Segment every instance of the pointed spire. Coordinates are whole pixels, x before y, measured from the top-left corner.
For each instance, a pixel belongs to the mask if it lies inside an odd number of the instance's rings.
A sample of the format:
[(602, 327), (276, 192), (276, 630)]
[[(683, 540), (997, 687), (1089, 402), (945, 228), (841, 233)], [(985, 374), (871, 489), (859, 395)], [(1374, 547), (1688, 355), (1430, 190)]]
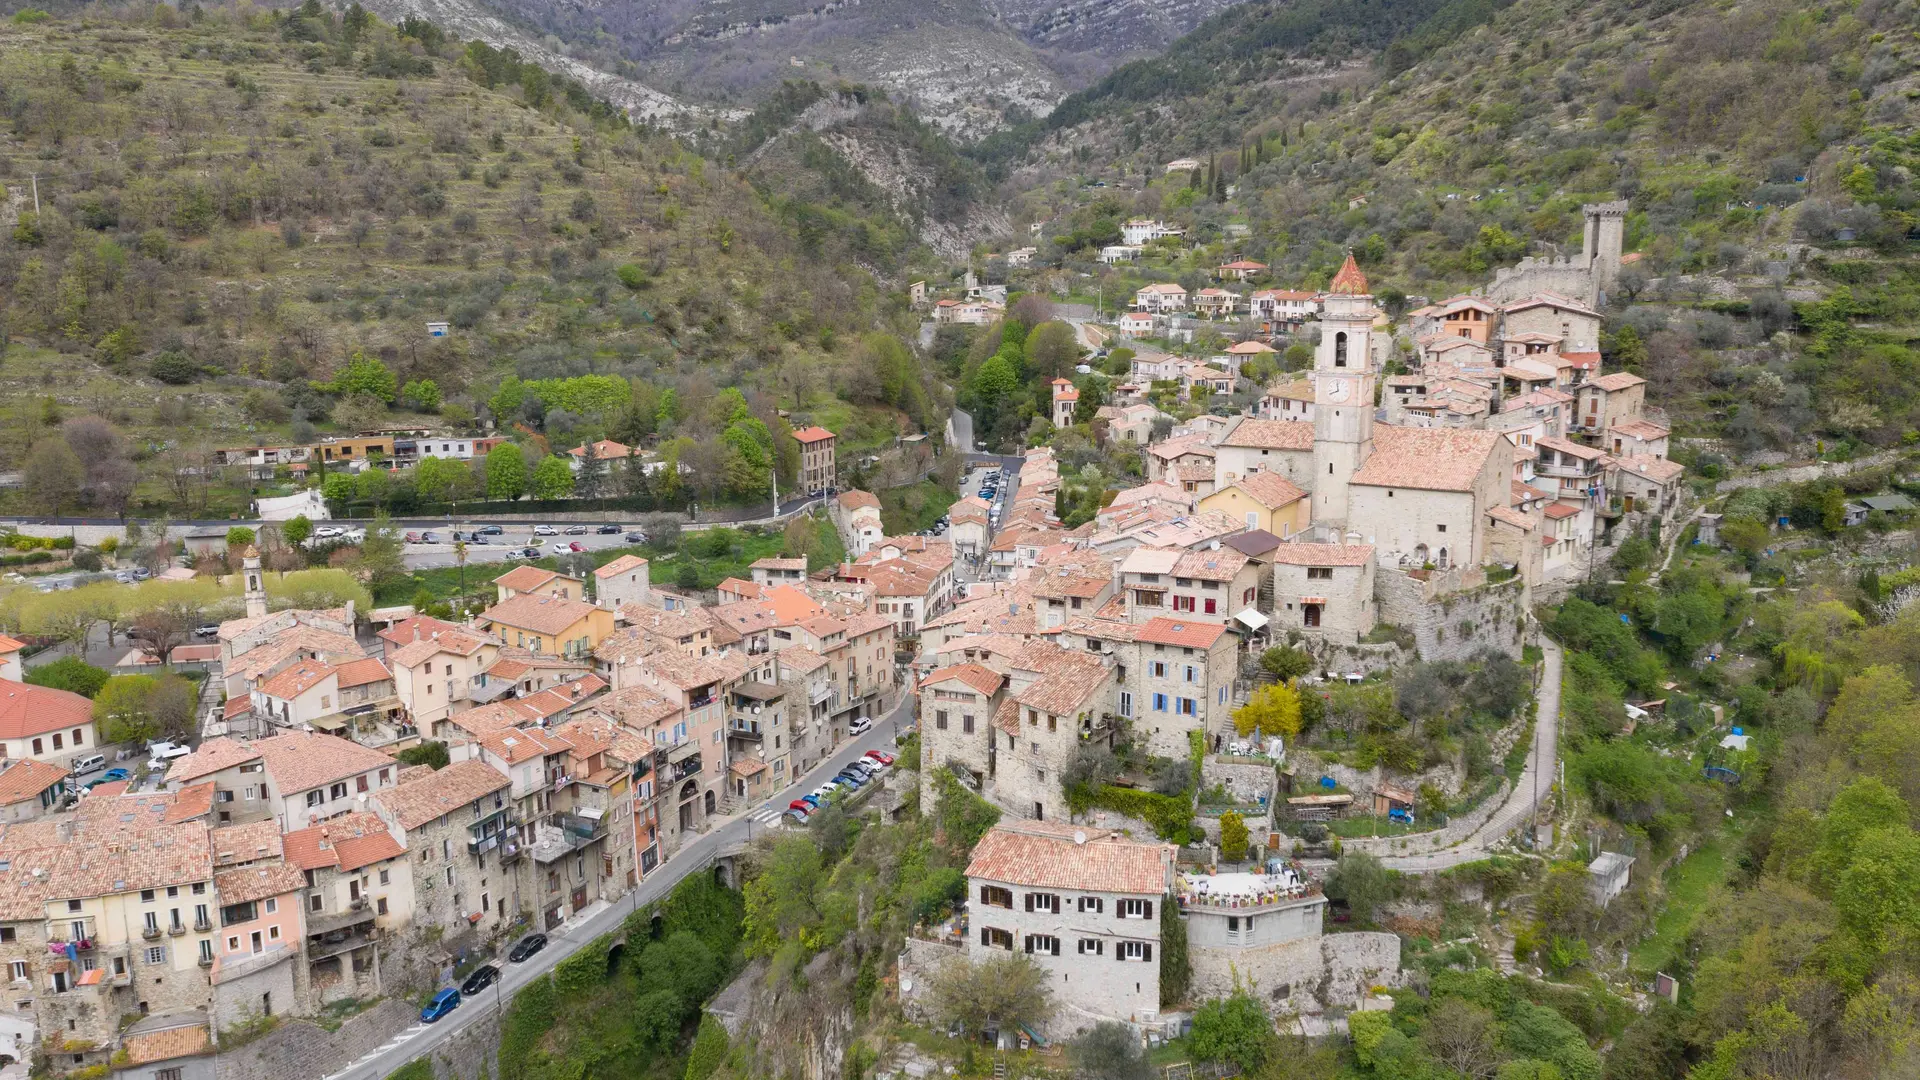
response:
[(1368, 281), (1358, 266), (1350, 249), (1343, 264), (1330, 283), (1329, 292), (1344, 295), (1368, 295)]

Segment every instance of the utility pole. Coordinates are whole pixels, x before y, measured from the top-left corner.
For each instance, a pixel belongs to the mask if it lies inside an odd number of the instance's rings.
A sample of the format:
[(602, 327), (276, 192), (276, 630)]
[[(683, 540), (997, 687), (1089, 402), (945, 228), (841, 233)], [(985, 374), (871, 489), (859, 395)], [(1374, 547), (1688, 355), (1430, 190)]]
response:
[(40, 206), (37, 188), (37, 174), (32, 174), (31, 179), (35, 215), (38, 216), (40, 212)]
[(772, 515), (777, 519), (780, 512), (780, 504), (778, 496), (777, 471), (777, 464), (769, 466), (773, 506)]

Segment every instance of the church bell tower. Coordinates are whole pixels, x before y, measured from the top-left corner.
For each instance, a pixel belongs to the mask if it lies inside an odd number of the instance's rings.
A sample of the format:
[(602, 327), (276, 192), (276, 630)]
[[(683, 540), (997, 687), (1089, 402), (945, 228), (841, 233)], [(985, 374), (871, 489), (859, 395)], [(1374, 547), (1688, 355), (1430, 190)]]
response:
[(1371, 334), (1376, 313), (1366, 279), (1350, 253), (1330, 284), (1319, 318), (1321, 330), (1313, 376), (1315, 404), (1314, 473), (1312, 484), (1312, 523), (1343, 529), (1349, 520), (1349, 480), (1372, 454), (1376, 375), (1372, 363)]

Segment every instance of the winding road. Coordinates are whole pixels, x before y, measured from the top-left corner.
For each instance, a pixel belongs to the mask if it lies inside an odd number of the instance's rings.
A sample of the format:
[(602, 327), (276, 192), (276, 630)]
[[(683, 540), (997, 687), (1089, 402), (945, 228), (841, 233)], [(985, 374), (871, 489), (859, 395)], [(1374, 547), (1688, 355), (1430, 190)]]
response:
[(1380, 862), (1388, 868), (1407, 873), (1424, 873), (1447, 869), (1484, 858), (1489, 850), (1526, 822), (1554, 783), (1558, 767), (1557, 748), (1563, 656), (1561, 648), (1544, 636), (1539, 639), (1544, 653), (1543, 673), (1537, 695), (1533, 742), (1521, 775), (1511, 790), (1506, 802), (1478, 830), (1453, 847), (1435, 853), (1382, 857)]

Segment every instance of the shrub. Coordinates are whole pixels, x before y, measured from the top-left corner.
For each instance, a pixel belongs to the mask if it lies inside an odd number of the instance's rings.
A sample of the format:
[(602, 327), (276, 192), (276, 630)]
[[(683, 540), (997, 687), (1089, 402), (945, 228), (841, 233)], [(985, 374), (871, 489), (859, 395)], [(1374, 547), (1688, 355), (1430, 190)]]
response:
[(149, 373), (158, 380), (171, 385), (183, 385), (194, 381), (201, 371), (200, 366), (184, 353), (177, 350), (169, 350), (159, 354), (149, 363)]

